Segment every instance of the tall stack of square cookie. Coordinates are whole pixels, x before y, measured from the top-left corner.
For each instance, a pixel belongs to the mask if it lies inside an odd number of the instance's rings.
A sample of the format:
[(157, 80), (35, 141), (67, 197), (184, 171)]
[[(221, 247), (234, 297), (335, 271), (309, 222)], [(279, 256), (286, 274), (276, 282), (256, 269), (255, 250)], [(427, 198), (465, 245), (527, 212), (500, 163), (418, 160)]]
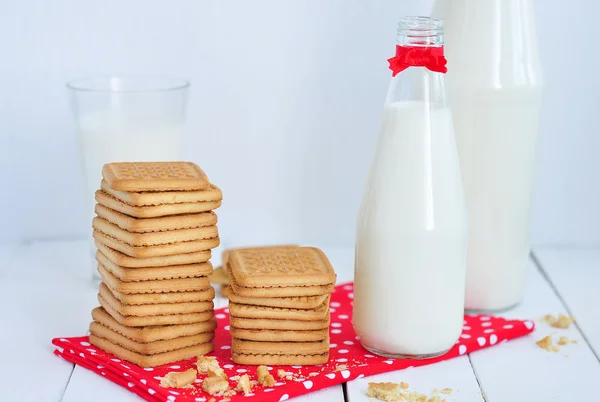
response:
[(225, 257), (224, 265), (230, 280), (230, 288), (225, 292), (230, 301), (229, 306), (231, 320), (230, 331), (232, 338), (232, 360), (238, 364), (261, 365), (310, 365), (326, 363), (329, 357), (329, 297), (334, 288), (336, 276), (328, 259), (322, 251), (311, 247), (285, 246), (283, 247), (249, 248), (231, 250)]
[(214, 291), (207, 277), (214, 271), (210, 261), (211, 250), (219, 245), (216, 214), (212, 211), (221, 205), (222, 192), (209, 181), (206, 175), (197, 165), (187, 162), (137, 163), (111, 163), (104, 166), (101, 190), (97, 191), (93, 234), (97, 248), (98, 271), (102, 277), (98, 297), (101, 306), (93, 310), (90, 328), (90, 343), (121, 358), (144, 367), (156, 366), (207, 353), (213, 350), (214, 331), (216, 327), (213, 309)]

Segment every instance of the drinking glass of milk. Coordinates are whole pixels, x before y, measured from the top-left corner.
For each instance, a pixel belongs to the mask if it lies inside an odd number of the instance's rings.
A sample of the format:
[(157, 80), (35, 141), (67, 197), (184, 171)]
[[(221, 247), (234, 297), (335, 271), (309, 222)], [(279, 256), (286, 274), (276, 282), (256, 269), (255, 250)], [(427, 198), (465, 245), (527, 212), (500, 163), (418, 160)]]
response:
[(95, 247), (92, 236), (91, 223), (94, 215), (95, 193), (100, 187), (102, 178), (101, 171), (104, 163), (124, 161), (175, 161), (180, 159), (189, 82), (179, 79), (156, 77), (128, 76), (109, 76), (71, 80), (67, 84), (70, 100), (77, 127), (83, 167), (86, 181), (87, 221), (89, 228), (89, 244), (93, 268), (93, 277), (99, 280), (95, 260)]
[(466, 267), (467, 214), (451, 112), (448, 104), (445, 86), (446, 61), (444, 57), (442, 20), (423, 17), (408, 17), (400, 21), (397, 36), (396, 56), (389, 60), (393, 76), (383, 111), (383, 119), (357, 222), (355, 258), (355, 280), (353, 320), (355, 329), (363, 346), (373, 353), (387, 357), (425, 359), (445, 354), (454, 344), (462, 331)]

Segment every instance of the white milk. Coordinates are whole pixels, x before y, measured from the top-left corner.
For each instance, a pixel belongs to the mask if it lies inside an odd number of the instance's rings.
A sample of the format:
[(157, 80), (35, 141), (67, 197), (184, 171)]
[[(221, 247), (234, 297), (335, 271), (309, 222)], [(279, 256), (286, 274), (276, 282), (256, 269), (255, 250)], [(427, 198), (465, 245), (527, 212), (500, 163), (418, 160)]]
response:
[(92, 221), (95, 201), (94, 194), (100, 187), (102, 167), (105, 163), (127, 161), (176, 161), (180, 159), (183, 136), (182, 126), (160, 117), (127, 115), (116, 116), (112, 113), (93, 113), (81, 117), (79, 121), (79, 130), (78, 135), (80, 142), (87, 188), (86, 194), (90, 226)]
[(448, 108), (429, 109), (429, 105), (422, 102), (399, 102), (386, 105), (376, 153), (357, 223), (354, 305), (354, 325), (362, 344), (373, 351), (383, 351), (390, 355), (430, 356), (444, 353), (454, 345), (462, 330), (466, 263), (466, 209), (454, 137), (451, 114)]
[(473, 310), (502, 310), (518, 304), (524, 292), (527, 262), (530, 249), (529, 229), (531, 197), (542, 86), (542, 74), (539, 61), (532, 0), (438, 0), (432, 15), (445, 18), (445, 48), (448, 61), (447, 87), (453, 116), (469, 217), (468, 268), (466, 294), (466, 308)]
[(94, 257), (96, 250), (91, 233), (91, 223), (94, 216), (95, 192), (99, 189), (102, 178), (102, 168), (105, 163), (124, 161), (176, 161), (181, 159), (181, 152), (183, 137), (182, 125), (160, 117), (132, 115), (119, 116), (112, 112), (108, 113), (91, 113), (80, 118), (78, 124), (78, 133), (86, 182), (86, 221), (90, 228), (89, 235), (89, 242), (92, 270), (92, 274), (95, 279), (100, 279), (96, 269), (96, 262)]
[(524, 291), (530, 244), (529, 230), (531, 195), (534, 173), (534, 159), (536, 144), (540, 95), (539, 90), (524, 89), (479, 91), (478, 94), (458, 93), (451, 97), (459, 155), (461, 163), (466, 197), (469, 209), (469, 232), (466, 309), (496, 310), (511, 307), (520, 301)]

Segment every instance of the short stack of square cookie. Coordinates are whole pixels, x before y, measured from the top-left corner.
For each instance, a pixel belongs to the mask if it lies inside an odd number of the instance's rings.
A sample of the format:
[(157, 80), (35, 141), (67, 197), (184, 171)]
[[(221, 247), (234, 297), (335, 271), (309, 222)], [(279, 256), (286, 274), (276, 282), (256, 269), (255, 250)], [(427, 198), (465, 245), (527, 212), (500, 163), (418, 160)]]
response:
[(216, 327), (213, 309), (214, 290), (207, 279), (214, 269), (210, 262), (211, 250), (219, 245), (216, 214), (212, 211), (221, 205), (222, 192), (209, 181), (206, 175), (197, 165), (187, 162), (138, 162), (132, 163), (110, 163), (103, 167), (101, 189), (96, 192), (96, 214), (93, 223), (98, 269), (102, 278), (98, 298), (101, 306), (93, 310), (90, 328), (90, 342), (106, 351), (143, 367), (152, 367), (207, 353), (213, 350), (214, 331)]
[(309, 365), (326, 363), (329, 357), (329, 297), (334, 288), (336, 276), (328, 259), (322, 251), (313, 247), (285, 246), (281, 247), (249, 248), (231, 250), (224, 258), (224, 264), (231, 284), (226, 293), (228, 298), (231, 321), (230, 330), (232, 337), (232, 360), (238, 364), (261, 365)]

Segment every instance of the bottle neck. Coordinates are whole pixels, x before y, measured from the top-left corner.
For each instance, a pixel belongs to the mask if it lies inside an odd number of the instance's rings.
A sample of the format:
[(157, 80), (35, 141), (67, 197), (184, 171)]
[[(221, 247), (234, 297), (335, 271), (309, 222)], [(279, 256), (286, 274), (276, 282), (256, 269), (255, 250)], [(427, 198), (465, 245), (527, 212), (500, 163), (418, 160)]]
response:
[(444, 43), (443, 35), (444, 31), (443, 21), (439, 19), (435, 19), (427, 17), (407, 17), (399, 21), (397, 33), (397, 45), (405, 47), (442, 47)]

